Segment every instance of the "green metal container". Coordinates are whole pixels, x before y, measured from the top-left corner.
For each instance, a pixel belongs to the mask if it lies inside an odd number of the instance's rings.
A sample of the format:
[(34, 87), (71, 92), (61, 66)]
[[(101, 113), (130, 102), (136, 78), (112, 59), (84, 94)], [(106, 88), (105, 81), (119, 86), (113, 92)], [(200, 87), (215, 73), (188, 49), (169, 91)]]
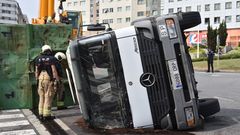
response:
[[(34, 77), (34, 61), (41, 51), (41, 46), (45, 44), (50, 45), (55, 52), (60, 51), (64, 52), (68, 45), (68, 41), (71, 34), (72, 29), (70, 25), (53, 25), (55, 24), (49, 25), (5, 25), (1, 24), (0, 27), (0, 109), (28, 108), (33, 108), (37, 107), (38, 100), (37, 87), (37, 83)], [(65, 103), (67, 106), (73, 104), (68, 84), (65, 77), (65, 86), (66, 94)]]

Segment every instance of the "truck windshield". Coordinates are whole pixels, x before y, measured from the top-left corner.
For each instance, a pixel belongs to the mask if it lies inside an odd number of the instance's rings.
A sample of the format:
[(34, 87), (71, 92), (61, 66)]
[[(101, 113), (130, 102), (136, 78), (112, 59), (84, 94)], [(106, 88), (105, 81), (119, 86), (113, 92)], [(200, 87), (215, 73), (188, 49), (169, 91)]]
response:
[(88, 97), (87, 107), (91, 113), (92, 121), (93, 125), (106, 128), (106, 126), (115, 128), (119, 127), (123, 127), (124, 123), (124, 117), (122, 117), (122, 112), (124, 108), (123, 102), (123, 89), (118, 86), (115, 75), (116, 75), (115, 69), (114, 59), (112, 53), (111, 43), (109, 35), (104, 35), (93, 38), (90, 40), (87, 39), (80, 41), (79, 52), (84, 72), (85, 73), (88, 90), (85, 90), (85, 93)]

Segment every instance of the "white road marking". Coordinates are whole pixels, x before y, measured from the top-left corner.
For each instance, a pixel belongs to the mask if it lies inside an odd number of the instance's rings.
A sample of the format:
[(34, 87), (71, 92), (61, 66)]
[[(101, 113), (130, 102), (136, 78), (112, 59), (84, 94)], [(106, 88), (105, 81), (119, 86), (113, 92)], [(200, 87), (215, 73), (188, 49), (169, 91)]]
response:
[(26, 130), (19, 130), (11, 131), (1, 132), (0, 135), (36, 135), (35, 131), (33, 129), (30, 129)]
[(24, 115), (22, 114), (9, 114), (11, 115), (7, 114), (9, 115), (0, 115), (0, 121), (1, 119), (5, 119), (18, 118), (24, 118)]
[(214, 77), (222, 76), (218, 74), (213, 74), (212, 72), (211, 76), (216, 76)]
[(231, 117), (232, 120), (238, 123), (240, 122), (237, 118)]
[(54, 119), (55, 122), (66, 132), (72, 135), (78, 135), (73, 131), (63, 122), (59, 119)]
[(22, 121), (17, 121), (5, 122), (1, 122), (0, 124), (0, 128), (5, 127), (11, 127), (16, 126), (27, 125), (31, 124), (26, 120), (20, 120)]
[(234, 100), (227, 98), (215, 96), (213, 97), (216, 98), (220, 100), (223, 100), (231, 102), (236, 102)]
[(19, 109), (13, 109), (11, 110), (4, 110), (0, 111), (0, 112), (4, 113), (13, 112), (19, 112), (21, 110)]

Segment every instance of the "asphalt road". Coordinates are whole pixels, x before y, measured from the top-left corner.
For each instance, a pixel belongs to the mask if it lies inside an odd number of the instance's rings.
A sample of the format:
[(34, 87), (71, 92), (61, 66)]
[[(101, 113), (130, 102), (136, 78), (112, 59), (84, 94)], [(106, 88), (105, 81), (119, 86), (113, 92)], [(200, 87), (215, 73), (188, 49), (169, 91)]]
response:
[(204, 135), (239, 135), (240, 133), (240, 78), (240, 73), (222, 73), (218, 72), (214, 73), (196, 72), (196, 79), (198, 82), (199, 97), (202, 98), (217, 98), (219, 101), (221, 109), (221, 111), (213, 116), (210, 117), (205, 119), (205, 124), (204, 129), (201, 129), (197, 131), (194, 131), (195, 134)]

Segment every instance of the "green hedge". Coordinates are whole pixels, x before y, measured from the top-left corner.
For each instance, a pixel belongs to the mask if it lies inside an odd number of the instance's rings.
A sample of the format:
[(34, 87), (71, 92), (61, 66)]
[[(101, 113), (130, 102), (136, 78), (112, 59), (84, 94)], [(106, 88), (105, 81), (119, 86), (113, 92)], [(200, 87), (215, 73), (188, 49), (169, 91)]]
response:
[[(228, 54), (221, 55), (219, 58), (220, 60), (227, 59), (235, 59), (240, 58), (240, 53), (226, 53)], [(206, 61), (207, 59), (207, 57), (200, 57), (202, 58), (192, 59), (193, 62), (203, 61)], [(214, 58), (215, 60), (218, 59), (218, 58), (216, 55)]]
[[(235, 59), (240, 58), (240, 47), (238, 47), (234, 49), (225, 54), (224, 54), (219, 57), (220, 60), (227, 59)], [(193, 62), (204, 61), (208, 60), (207, 59), (207, 57), (199, 57), (201, 58), (192, 59)], [(218, 57), (216, 55), (214, 58), (215, 60), (219, 58)]]

